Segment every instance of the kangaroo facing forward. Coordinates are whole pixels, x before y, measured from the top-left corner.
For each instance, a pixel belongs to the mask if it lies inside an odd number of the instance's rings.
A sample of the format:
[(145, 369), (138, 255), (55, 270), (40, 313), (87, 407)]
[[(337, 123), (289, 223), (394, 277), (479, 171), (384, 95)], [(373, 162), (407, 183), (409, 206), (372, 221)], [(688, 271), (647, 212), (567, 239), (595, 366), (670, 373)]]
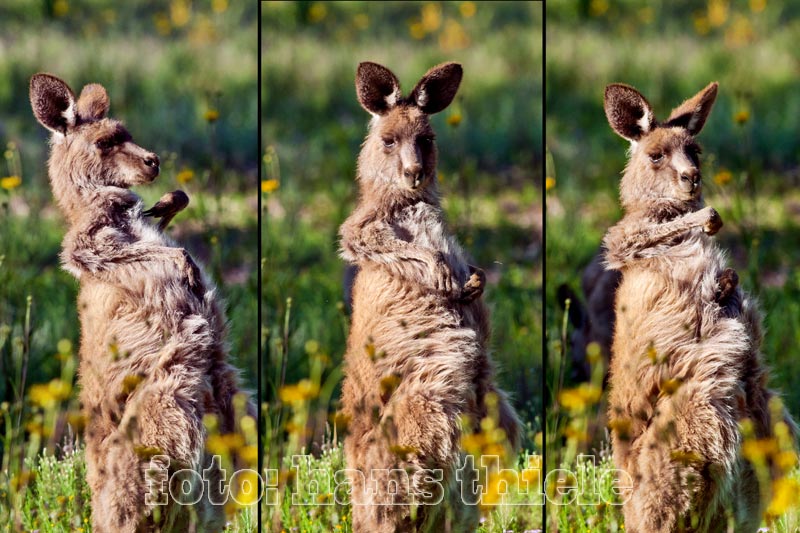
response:
[[(647, 100), (633, 88), (619, 83), (606, 88), (605, 111), (612, 129), (631, 143), (630, 157), (620, 184), (620, 197), (625, 217), (607, 232), (604, 240), (606, 265), (621, 272), (621, 281), (616, 292), (616, 318), (610, 372), (609, 415), (615, 464), (633, 477), (633, 489), (624, 505), (626, 531), (633, 533), (689, 531), (757, 531), (764, 506), (753, 469), (740, 455), (740, 421), (750, 420), (759, 439), (771, 434), (769, 401), (773, 394), (765, 388), (766, 372), (760, 356), (761, 318), (755, 301), (738, 287), (736, 272), (725, 268), (725, 256), (711, 238), (723, 224), (714, 208), (703, 206), (699, 152), (695, 137), (705, 124), (718, 92), (714, 82), (673, 110), (666, 122), (657, 121)], [(787, 414), (784, 423), (795, 428)]]
[[(49, 177), (54, 196), (69, 225), (61, 255), (64, 267), (80, 281), (79, 308), (81, 335), (79, 380), (81, 402), (86, 417), (87, 475), (92, 493), (93, 530), (102, 533), (125, 533), (137, 531), (218, 531), (224, 527), (223, 501), (208, 494), (218, 486), (219, 473), (205, 453), (204, 415), (216, 415), (221, 433), (235, 432), (234, 396), (239, 391), (237, 371), (227, 363), (225, 316), (210, 281), (187, 253), (145, 220), (145, 214), (162, 217), (161, 230), (189, 199), (178, 191), (167, 195), (149, 211), (142, 212), (142, 201), (128, 187), (152, 182), (159, 175), (159, 158), (136, 144), (120, 122), (106, 117), (110, 101), (104, 88), (96, 83), (85, 86), (78, 99), (64, 81), (47, 74), (36, 74), (31, 80), (29, 97), (37, 120), (52, 132)], [(171, 472), (188, 468), (199, 474), (204, 468), (209, 489), (197, 505), (175, 505), (162, 484), (153, 495), (145, 474), (153, 457)]]
[[(468, 264), (463, 251), (445, 226), (436, 180), (437, 153), (429, 116), (446, 108), (454, 98), (463, 74), (460, 64), (444, 63), (427, 72), (408, 96), (403, 98), (396, 75), (376, 63), (360, 63), (355, 83), (359, 102), (373, 117), (358, 160), (359, 205), (340, 228), (342, 257), (359, 267), (353, 287), (353, 315), (346, 356), (346, 373), (342, 395), (344, 410), (351, 420), (345, 450), (352, 491), (354, 532), (437, 531), (467, 531), (477, 523), (477, 508), (464, 505), (458, 490), (451, 490), (460, 453), (461, 417), (465, 414), (474, 427), (493, 411), (510, 443), (517, 446), (520, 425), (504, 393), (496, 387), (488, 350), (489, 316), (481, 297), (486, 281), (482, 271)], [(424, 505), (434, 499), (425, 469), (441, 469), (446, 505)]]

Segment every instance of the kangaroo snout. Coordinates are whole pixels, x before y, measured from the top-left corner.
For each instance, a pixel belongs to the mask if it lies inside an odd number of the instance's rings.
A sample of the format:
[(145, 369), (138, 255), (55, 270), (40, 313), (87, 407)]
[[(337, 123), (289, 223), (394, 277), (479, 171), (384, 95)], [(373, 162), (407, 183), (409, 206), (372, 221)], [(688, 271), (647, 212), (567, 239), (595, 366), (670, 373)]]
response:
[(404, 176), (410, 188), (415, 189), (421, 185), (423, 175), (421, 166), (415, 166), (410, 168), (404, 169)]
[(694, 192), (699, 189), (701, 179), (701, 175), (697, 168), (689, 171), (685, 171), (680, 174), (681, 184), (681, 188), (688, 192)]

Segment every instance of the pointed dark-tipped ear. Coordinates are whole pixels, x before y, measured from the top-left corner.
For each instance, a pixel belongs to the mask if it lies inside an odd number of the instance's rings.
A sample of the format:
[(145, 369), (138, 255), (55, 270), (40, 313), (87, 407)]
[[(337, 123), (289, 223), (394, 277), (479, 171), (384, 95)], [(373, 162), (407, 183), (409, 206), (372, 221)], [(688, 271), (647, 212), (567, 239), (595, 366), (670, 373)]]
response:
[(459, 87), (463, 73), (461, 64), (451, 62), (439, 65), (430, 69), (417, 84), (411, 94), (411, 98), (422, 111), (427, 114), (432, 114), (442, 111), (451, 103)]
[(41, 73), (33, 76), (30, 82), (30, 99), (34, 115), (41, 124), (52, 131), (63, 134), (76, 125), (77, 115), (74, 94), (68, 85), (57, 77), (47, 74)]
[(636, 141), (651, 130), (655, 125), (655, 120), (651, 106), (640, 92), (632, 87), (624, 84), (613, 84), (606, 87), (605, 91), (604, 106), (608, 121), (614, 131), (622, 137), (630, 141)]
[(110, 103), (107, 93), (103, 86), (98, 84), (89, 84), (84, 87), (77, 101), (76, 108), (79, 116), (82, 120), (87, 121), (99, 120), (105, 117), (109, 109)]
[(684, 102), (672, 111), (665, 125), (668, 126), (677, 126), (685, 128), (693, 136), (698, 134), (702, 129), (717, 97), (718, 87), (718, 82), (712, 82), (694, 96)]
[(402, 98), (398, 79), (390, 70), (378, 64), (370, 62), (363, 62), (358, 65), (356, 76), (356, 88), (358, 100), (364, 109), (373, 114), (381, 115), (389, 111)]

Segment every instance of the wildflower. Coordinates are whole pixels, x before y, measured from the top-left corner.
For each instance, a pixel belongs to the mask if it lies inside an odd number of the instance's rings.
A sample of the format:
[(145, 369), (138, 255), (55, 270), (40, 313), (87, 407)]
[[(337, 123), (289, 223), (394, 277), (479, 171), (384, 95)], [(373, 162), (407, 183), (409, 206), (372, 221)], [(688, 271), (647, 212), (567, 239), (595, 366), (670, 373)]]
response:
[(228, 0), (212, 0), (212, 10), (216, 13), (221, 13), (225, 12), (228, 8)]
[(70, 340), (66, 339), (62, 339), (58, 341), (57, 346), (58, 353), (66, 355), (71, 353), (72, 349), (72, 344)]
[(441, 6), (437, 3), (427, 3), (422, 7), (421, 14), (421, 23), (425, 32), (430, 33), (434, 32), (439, 29), (441, 22)]
[(554, 177), (548, 176), (545, 180), (545, 189), (548, 191), (552, 189), (556, 186), (556, 181)]
[(316, 354), (319, 350), (320, 347), (318, 341), (311, 339), (306, 342), (304, 347), (307, 354), (311, 355)]
[(749, 461), (753, 463), (761, 463), (768, 457), (777, 452), (777, 441), (773, 438), (767, 438), (765, 439), (746, 439), (742, 445), (742, 455)]
[(743, 125), (749, 120), (750, 116), (749, 111), (745, 110), (740, 110), (734, 114), (733, 118), (735, 123), (739, 125)]
[(220, 115), (218, 111), (214, 109), (210, 109), (205, 112), (204, 117), (207, 122), (212, 123), (218, 120)]
[(380, 393), (381, 399), (385, 401), (389, 401), (388, 400), (401, 383), (401, 379), (397, 374), (392, 374), (382, 378), (379, 383)]
[(603, 15), (608, 11), (609, 7), (609, 2), (606, 0), (591, 0), (589, 8), (591, 16), (595, 17), (599, 17)]
[(0, 187), (6, 190), (11, 190), (21, 185), (22, 181), (20, 177), (15, 175), (0, 178)]
[(143, 380), (143, 376), (136, 374), (129, 374), (124, 377), (121, 390), (122, 394), (127, 395), (131, 394), (139, 385)]
[(463, 18), (470, 18), (474, 16), (476, 12), (476, 6), (474, 2), (470, 1), (465, 1), (467, 2), (462, 2), (459, 6), (459, 10)]
[(185, 184), (193, 180), (195, 175), (193, 170), (184, 168), (177, 174), (176, 179), (180, 184)]
[(279, 396), (282, 402), (287, 403), (299, 403), (315, 397), (319, 394), (319, 386), (306, 379), (304, 379), (294, 385), (288, 385), (281, 388), (279, 392)]
[(749, 0), (749, 4), (750, 10), (754, 13), (759, 13), (764, 10), (766, 6), (767, 0)]
[(239, 433), (226, 433), (228, 434), (216, 435), (211, 435), (207, 438), (206, 445), (206, 449), (214, 455), (220, 455), (227, 456), (232, 452), (240, 449), (244, 444), (244, 439)]
[(661, 394), (669, 396), (673, 395), (679, 388), (682, 382), (680, 379), (673, 378), (665, 380), (661, 384)]
[(69, 5), (67, 0), (56, 0), (53, 4), (52, 8), (54, 16), (59, 18), (66, 16), (69, 10)]
[(258, 474), (252, 470), (245, 470), (237, 472), (237, 488), (235, 501), (241, 505), (249, 505), (255, 502), (258, 496)]
[(321, 22), (327, 15), (327, 8), (325, 4), (320, 2), (315, 2), (310, 8), (308, 13), (310, 22), (315, 23)]
[(584, 410), (587, 407), (596, 403), (600, 400), (603, 391), (595, 385), (588, 383), (581, 383), (578, 387), (562, 391), (559, 395), (559, 402), (561, 406), (570, 411), (577, 412)]
[(715, 183), (722, 186), (726, 184), (731, 181), (732, 177), (732, 173), (730, 171), (722, 169), (716, 174), (713, 179)]
[(615, 431), (619, 439), (624, 441), (630, 439), (631, 425), (631, 420), (626, 418), (617, 418), (609, 421), (608, 427), (613, 431)]
[(189, 2), (186, 0), (172, 0), (170, 7), (170, 18), (175, 27), (183, 27), (188, 23), (191, 16), (191, 10)]
[(448, 125), (455, 128), (456, 127), (460, 124), (462, 120), (462, 116), (458, 113), (454, 113), (449, 116), (448, 117), (446, 121)]
[(423, 25), (419, 22), (413, 22), (409, 27), (409, 31), (412, 37), (417, 40), (422, 40), (425, 36), (425, 31)]
[(773, 484), (773, 495), (766, 513), (769, 516), (776, 517), (781, 515), (791, 508), (795, 508), (800, 502), (800, 484), (797, 480), (785, 478), (779, 478)]
[(728, 20), (728, 0), (710, 0), (708, 4), (707, 13), (709, 23), (713, 27), (720, 27)]
[(363, 13), (358, 13), (360, 14), (355, 15), (353, 20), (354, 26), (358, 29), (363, 30), (369, 27), (369, 19), (368, 15)]
[(280, 184), (278, 180), (274, 179), (269, 179), (261, 181), (261, 189), (263, 193), (269, 194), (275, 191), (279, 188)]
[(675, 450), (670, 453), (670, 458), (674, 461), (681, 463), (685, 465), (696, 464), (702, 463), (703, 459), (702, 456), (697, 453), (692, 451)]
[(254, 465), (257, 463), (258, 455), (257, 447), (253, 445), (249, 445), (242, 447), (239, 451), (239, 457), (247, 463), (247, 464)]

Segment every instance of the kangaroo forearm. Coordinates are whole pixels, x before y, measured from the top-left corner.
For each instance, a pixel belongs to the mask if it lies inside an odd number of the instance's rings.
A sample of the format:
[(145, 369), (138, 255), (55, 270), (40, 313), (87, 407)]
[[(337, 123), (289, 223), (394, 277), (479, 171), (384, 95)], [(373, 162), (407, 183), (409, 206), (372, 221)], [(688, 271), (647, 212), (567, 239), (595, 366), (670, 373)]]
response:
[(660, 247), (670, 244), (671, 241), (692, 229), (703, 225), (703, 220), (697, 217), (695, 213), (690, 213), (673, 220), (659, 224), (655, 223), (638, 224), (632, 227), (622, 223), (611, 230), (603, 241), (607, 249), (606, 260), (609, 266), (620, 265), (634, 259), (658, 255)]
[(143, 245), (134, 243), (116, 247), (82, 248), (69, 251), (65, 250), (64, 261), (73, 268), (109, 283), (116, 284), (124, 284), (133, 278), (148, 275), (152, 276), (153, 272), (164, 271), (165, 267), (170, 269), (175, 268), (180, 264), (184, 252), (180, 249), (163, 246)]

